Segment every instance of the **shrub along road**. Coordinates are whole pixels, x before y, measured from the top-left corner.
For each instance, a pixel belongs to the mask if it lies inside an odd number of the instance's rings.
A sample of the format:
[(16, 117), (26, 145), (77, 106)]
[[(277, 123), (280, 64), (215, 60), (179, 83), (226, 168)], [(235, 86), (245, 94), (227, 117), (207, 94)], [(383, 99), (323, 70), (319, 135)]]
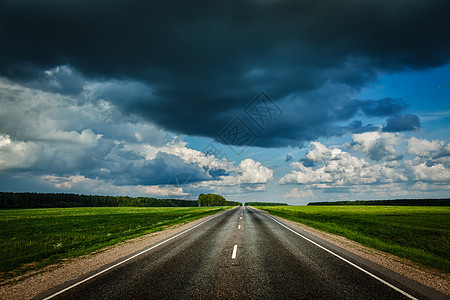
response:
[(326, 299), (410, 299), (418, 298), (447, 299), (446, 296), (333, 246), (305, 232), (291, 228), (278, 220), (246, 206), (228, 211), (197, 225), (158, 244), (153, 245), (140, 254), (132, 256), (107, 267), (78, 280), (50, 290), (38, 296), (38, 298), (50, 297), (64, 299), (141, 299), (238, 298), (243, 299), (262, 298), (266, 299), (283, 298)]

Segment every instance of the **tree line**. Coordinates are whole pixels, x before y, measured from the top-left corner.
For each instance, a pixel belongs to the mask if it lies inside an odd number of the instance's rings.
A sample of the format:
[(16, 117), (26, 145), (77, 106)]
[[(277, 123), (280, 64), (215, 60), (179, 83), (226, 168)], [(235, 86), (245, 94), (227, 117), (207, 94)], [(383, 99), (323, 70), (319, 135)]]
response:
[[(24, 193), (0, 192), (0, 209), (16, 209), (39, 208), (52, 208), (75, 207), (121, 207), (125, 206), (140, 207), (186, 207), (209, 206), (239, 206), (243, 203), (232, 201), (228, 201), (223, 197), (219, 195), (211, 194), (206, 195), (202, 194), (199, 196), (199, 200), (162, 199), (146, 197), (112, 196), (84, 195), (65, 193)], [(202, 195), (207, 197), (200, 197)]]
[(406, 199), (384, 200), (366, 200), (346, 201), (324, 202), (313, 202), (307, 204), (313, 207), (313, 205), (328, 206), (364, 205), (383, 206), (450, 206), (450, 199), (446, 198), (442, 199)]
[(166, 199), (161, 199), (146, 197), (139, 197), (135, 198), (126, 196), (108, 196), (86, 195), (59, 193), (22, 193), (0, 192), (0, 209), (44, 208), (71, 207), (111, 207), (124, 206), (147, 207), (194, 207), (198, 206), (198, 201), (192, 200)]

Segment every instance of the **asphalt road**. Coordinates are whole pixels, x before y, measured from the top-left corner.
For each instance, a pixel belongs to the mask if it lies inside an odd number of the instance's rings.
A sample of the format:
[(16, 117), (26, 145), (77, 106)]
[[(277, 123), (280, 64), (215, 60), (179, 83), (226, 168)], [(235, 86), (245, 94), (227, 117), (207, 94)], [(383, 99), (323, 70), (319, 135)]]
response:
[(148, 248), (146, 252), (121, 263), (117, 266), (111, 265), (104, 268), (98, 276), (95, 272), (77, 280), (43, 293), (38, 298), (52, 297), (54, 299), (407, 299), (416, 298), (447, 299), (445, 296), (421, 285), (349, 253), (297, 229), (293, 229), (276, 219), (268, 216), (248, 207), (241, 207), (226, 212), (164, 242)]

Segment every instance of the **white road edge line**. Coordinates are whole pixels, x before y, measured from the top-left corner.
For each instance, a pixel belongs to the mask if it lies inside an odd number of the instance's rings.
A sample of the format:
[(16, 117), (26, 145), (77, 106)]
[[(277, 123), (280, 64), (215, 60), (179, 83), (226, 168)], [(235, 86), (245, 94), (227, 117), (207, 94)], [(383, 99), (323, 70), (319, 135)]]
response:
[(259, 213), (267, 217), (280, 225), (285, 228), (299, 236), (315, 245), (331, 254), (361, 271), (372, 277), (377, 280), (407, 297), (410, 299), (418, 300), (418, 299), (397, 287), (377, 276), (357, 265), (346, 259), (326, 248), (322, 246), (308, 238), (299, 233), (283, 224), (274, 218), (266, 214), (262, 213), (258, 211), (258, 213)]
[(235, 259), (236, 258), (237, 250), (237, 245), (234, 245), (232, 256), (232, 259)]
[(204, 221), (177, 234), (151, 247), (136, 254), (105, 269), (94, 274), (89, 277), (77, 282), (72, 285), (57, 292), (43, 299), (44, 300), (50, 299), (55, 297), (69, 290), (90, 280), (114, 268), (147, 252), (155, 248), (188, 232), (195, 228), (200, 226), (207, 222), (208, 222), (222, 215), (228, 211), (225, 211)]

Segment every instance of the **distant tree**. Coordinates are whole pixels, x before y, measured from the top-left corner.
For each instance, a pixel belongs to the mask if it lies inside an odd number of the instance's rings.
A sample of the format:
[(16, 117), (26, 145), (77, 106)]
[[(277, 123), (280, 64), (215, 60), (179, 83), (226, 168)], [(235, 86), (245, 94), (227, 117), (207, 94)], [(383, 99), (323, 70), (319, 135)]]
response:
[(222, 196), (215, 194), (200, 194), (198, 200), (199, 207), (200, 206), (225, 206), (226, 204), (226, 199)]
[(207, 195), (203, 194), (200, 194), (198, 198), (198, 205), (201, 206), (207, 206), (208, 202), (207, 199)]

